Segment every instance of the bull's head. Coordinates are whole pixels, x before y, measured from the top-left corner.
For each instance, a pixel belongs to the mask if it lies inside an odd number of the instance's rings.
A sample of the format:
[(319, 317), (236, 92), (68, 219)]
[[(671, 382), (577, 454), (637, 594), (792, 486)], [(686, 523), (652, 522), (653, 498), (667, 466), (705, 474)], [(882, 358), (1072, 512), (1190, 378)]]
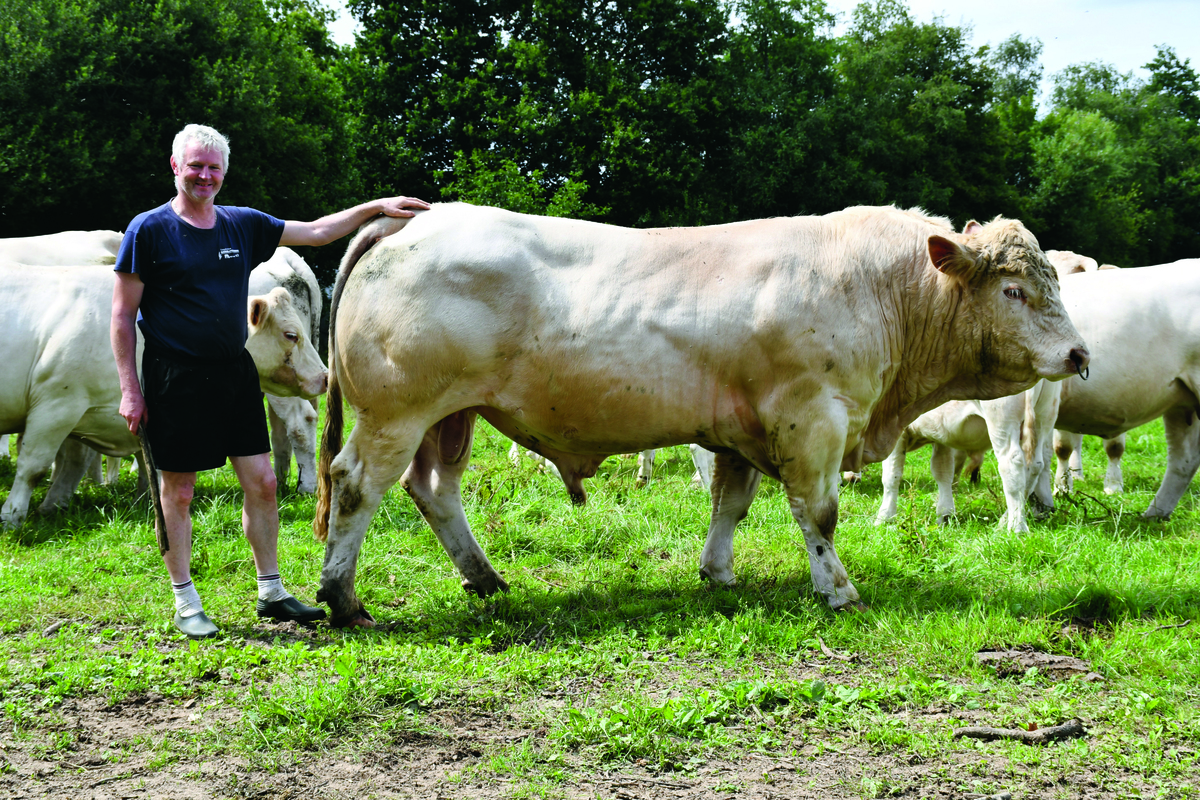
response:
[(1015, 393), (1029, 387), (1038, 377), (1057, 381), (1083, 370), (1090, 359), (1086, 345), (1067, 315), (1061, 301), (1057, 274), (1031, 233), (1018, 221), (998, 218), (984, 226), (971, 221), (960, 235), (928, 237), (928, 254), (934, 266), (944, 275), (949, 287), (963, 294), (965, 316), (959, 323), (972, 329), (962, 340), (976, 343), (981, 399)]

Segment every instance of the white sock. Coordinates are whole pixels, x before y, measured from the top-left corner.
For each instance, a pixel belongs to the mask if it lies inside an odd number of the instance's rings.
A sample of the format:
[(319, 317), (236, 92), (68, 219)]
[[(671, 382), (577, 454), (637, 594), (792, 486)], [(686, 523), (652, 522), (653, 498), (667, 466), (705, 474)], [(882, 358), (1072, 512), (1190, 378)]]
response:
[(291, 597), (291, 594), (284, 589), (281, 580), (280, 575), (278, 573), (267, 575), (259, 575), (257, 579), (258, 585), (258, 599), (267, 602), (273, 602)]
[(193, 582), (189, 579), (185, 584), (172, 584), (175, 600), (176, 610), (182, 618), (187, 618), (203, 612), (202, 603)]

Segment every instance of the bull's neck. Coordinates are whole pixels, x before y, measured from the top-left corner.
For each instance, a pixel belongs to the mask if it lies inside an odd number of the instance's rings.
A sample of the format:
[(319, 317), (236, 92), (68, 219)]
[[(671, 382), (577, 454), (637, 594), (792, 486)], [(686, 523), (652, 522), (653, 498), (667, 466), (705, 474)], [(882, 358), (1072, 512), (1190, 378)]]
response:
[[(961, 308), (965, 290), (942, 284), (947, 281), (938, 272), (920, 267), (902, 272), (910, 278), (891, 282), (891, 304), (895, 311), (891, 350), (892, 377), (885, 386), (864, 438), (866, 461), (881, 460), (887, 456), (905, 426), (922, 413), (941, 404), (961, 391), (959, 376), (978, 373), (978, 354), (962, 346), (962, 336), (956, 336), (955, 323)], [(923, 264), (924, 255), (922, 251), (918, 264)]]

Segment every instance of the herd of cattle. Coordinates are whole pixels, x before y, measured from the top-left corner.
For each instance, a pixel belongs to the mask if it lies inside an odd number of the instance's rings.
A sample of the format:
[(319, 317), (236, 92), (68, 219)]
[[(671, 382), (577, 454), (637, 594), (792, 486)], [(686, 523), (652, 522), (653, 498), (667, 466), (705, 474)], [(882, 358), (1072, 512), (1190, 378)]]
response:
[[(579, 504), (587, 500), (583, 483), (610, 454), (640, 452), (638, 483), (649, 482), (655, 448), (690, 443), (699, 483), (712, 491), (712, 517), (699, 566), (703, 578), (734, 584), (732, 539), (765, 474), (781, 481), (807, 549), (815, 591), (833, 608), (858, 605), (858, 595), (833, 546), (841, 473), (884, 462), (879, 524), (895, 515), (906, 452), (930, 443), (941, 519), (954, 515), (952, 484), (962, 469), (977, 470), (985, 451), (994, 449), (1006, 495), (1008, 528), (1024, 532), (1027, 498), (1036, 514), (1054, 508), (1054, 488), (1071, 491), (1083, 434), (1103, 436), (1110, 463), (1104, 491), (1120, 491), (1124, 432), (1162, 416), (1169, 450), (1166, 474), (1144, 517), (1167, 517), (1199, 467), (1200, 260), (1123, 271), (1068, 252), (1044, 252), (1020, 222), (1000, 219), (954, 232), (947, 220), (897, 208), (854, 208), (821, 217), (779, 218), (700, 228), (638, 230), (445, 203), (408, 219), (381, 218), (363, 227), (343, 258), (330, 308), (328, 419), (317, 470), (315, 385), (325, 378), (316, 347), (323, 297), (309, 266), (286, 247), (253, 271), (247, 337), (268, 399), (276, 473), (283, 487), (295, 456), (298, 491), (319, 493), (314, 530), (327, 542), (318, 600), (329, 604), (334, 625), (374, 624), (353, 588), (364, 531), (386, 491), (399, 481), (462, 573), (464, 587), (483, 596), (508, 587), (471, 534), (459, 495), (478, 415), (547, 464)], [(117, 458), (140, 452), (117, 410), (121, 394), (108, 336), (117, 233), (97, 230), (0, 241), (0, 283), (6, 357), (0, 365), (0, 434), (21, 433), (14, 484), (0, 513), (4, 527), (21, 525), (36, 481), (55, 467), (42, 511), (65, 505), (98, 453)], [(354, 430), (342, 444), (343, 401), (355, 411)]]

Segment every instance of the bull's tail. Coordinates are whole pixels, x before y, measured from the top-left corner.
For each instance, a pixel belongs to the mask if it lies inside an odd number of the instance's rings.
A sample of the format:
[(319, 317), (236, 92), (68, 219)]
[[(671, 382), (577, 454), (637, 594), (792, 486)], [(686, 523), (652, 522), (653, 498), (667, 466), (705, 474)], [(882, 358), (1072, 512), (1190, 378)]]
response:
[(1021, 446), (1025, 456), (1026, 464), (1032, 466), (1037, 455), (1036, 450), (1036, 425), (1037, 417), (1036, 408), (1038, 396), (1044, 384), (1024, 392), (1024, 413), (1020, 436)]
[(328, 536), (332, 488), (331, 463), (341, 450), (344, 421), (341, 392), (337, 369), (338, 361), (336, 346), (336, 317), (342, 291), (351, 272), (362, 256), (378, 241), (403, 229), (410, 219), (381, 216), (364, 225), (352, 241), (341, 261), (330, 305), (328, 360), (328, 385), (325, 426), (322, 435), (320, 459), (318, 469), (317, 503), (313, 526), (314, 534), (319, 541), (325, 542)]

